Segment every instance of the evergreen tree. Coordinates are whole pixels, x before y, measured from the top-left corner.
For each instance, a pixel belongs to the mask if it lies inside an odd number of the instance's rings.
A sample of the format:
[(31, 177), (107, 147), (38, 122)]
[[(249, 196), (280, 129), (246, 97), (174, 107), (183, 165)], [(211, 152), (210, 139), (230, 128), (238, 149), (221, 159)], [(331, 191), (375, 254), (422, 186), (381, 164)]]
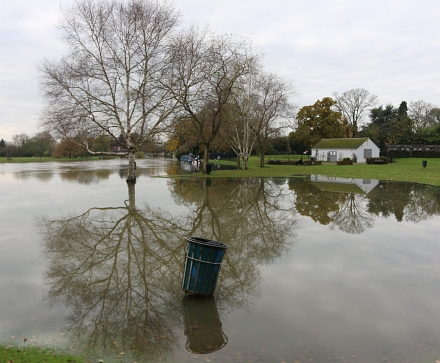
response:
[(396, 119), (394, 123), (394, 133), (396, 140), (396, 144), (409, 144), (413, 142), (413, 133), (412, 122), (408, 115), (408, 109), (406, 101), (402, 101), (400, 105), (398, 110)]
[(369, 117), (371, 121), (368, 125), (362, 132), (362, 136), (366, 137), (370, 137), (379, 147), (383, 152), (385, 145), (394, 143), (395, 139), (393, 135), (394, 122), (397, 116), (398, 111), (393, 105), (389, 104), (384, 107), (382, 105), (378, 107), (371, 109)]

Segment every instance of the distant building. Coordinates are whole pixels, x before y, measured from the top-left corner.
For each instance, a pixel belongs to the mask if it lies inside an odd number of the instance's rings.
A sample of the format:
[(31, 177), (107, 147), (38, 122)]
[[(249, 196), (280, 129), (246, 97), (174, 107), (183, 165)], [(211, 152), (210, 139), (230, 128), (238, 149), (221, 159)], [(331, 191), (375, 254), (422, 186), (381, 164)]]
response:
[(415, 144), (400, 144), (398, 145), (386, 145), (385, 147), (386, 155), (394, 157), (428, 157), (428, 155), (431, 157), (440, 157), (440, 145)]
[(115, 141), (110, 142), (110, 151), (112, 152), (119, 153), (123, 153), (127, 151), (122, 145), (126, 143), (126, 142), (125, 138), (121, 134), (118, 139), (119, 139), (120, 143), (119, 143)]
[(380, 157), (380, 150), (378, 146), (374, 144), (374, 142), (368, 138), (339, 138), (335, 139), (323, 139), (311, 148), (311, 156), (320, 161), (327, 161), (336, 162), (345, 158), (349, 158), (358, 162), (366, 162), (366, 158), (376, 157)]

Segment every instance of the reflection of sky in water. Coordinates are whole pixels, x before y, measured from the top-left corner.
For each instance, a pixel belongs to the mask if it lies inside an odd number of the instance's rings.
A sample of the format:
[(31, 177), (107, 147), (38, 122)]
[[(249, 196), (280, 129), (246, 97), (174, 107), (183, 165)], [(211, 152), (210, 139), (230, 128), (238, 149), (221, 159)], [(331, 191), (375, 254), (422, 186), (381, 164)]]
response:
[(328, 231), (328, 227), (318, 225), (306, 220), (298, 231), (298, 245), (293, 252), (278, 261), (263, 273), (261, 286), (262, 294), (251, 314), (245, 318), (238, 312), (229, 318), (239, 330), (237, 336), (245, 337), (249, 331), (260, 331), (259, 340), (261, 345), (269, 349), (272, 336), (276, 335), (280, 350), (314, 353), (313, 345), (318, 344), (324, 352), (337, 348), (342, 356), (364, 355), (365, 361), (373, 361), (372, 357), (381, 358), (387, 355), (381, 352), (414, 351), (417, 344), (426, 348), (433, 346), (429, 342), (438, 344), (440, 328), (438, 323), (440, 295), (440, 246), (435, 235), (437, 221), (432, 220), (417, 226), (409, 224), (404, 225), (388, 220), (376, 220), (375, 228), (367, 231), (361, 236)]
[[(428, 357), (440, 351), (440, 244), (437, 236), (439, 217), (434, 215), (418, 223), (408, 222), (405, 218), (399, 223), (392, 214), (387, 218), (372, 217), (372, 226), (358, 234), (344, 233), (337, 227), (316, 223), (309, 217), (290, 211), (297, 224), (293, 248), (272, 263), (263, 264), (256, 292), (259, 296), (250, 298), (247, 307), (235, 309), (227, 305), (219, 306), (223, 329), (229, 340), (228, 344), (210, 358), (244, 357), (248, 360), (259, 358), (271, 360), (283, 359), (287, 362), (299, 359), (338, 358), (368, 362), (383, 358), (404, 361), (405, 357), (417, 355), (419, 350)], [(55, 218), (61, 214), (79, 213), (96, 206), (119, 207), (127, 197), (127, 186), (119, 171), (127, 161), (103, 161), (99, 168), (96, 163), (68, 164), (13, 164), (0, 166), (0, 214), (0, 249), (0, 340), (7, 342), (10, 336), (33, 338), (36, 342), (50, 343), (65, 326), (66, 309), (60, 306), (50, 309), (43, 300), (47, 287), (41, 283), (46, 261), (41, 254), (41, 244), (35, 223), (35, 216), (45, 214)], [(141, 208), (146, 203), (153, 208), (161, 208), (174, 215), (186, 214), (188, 206), (181, 204), (177, 205), (170, 192), (169, 179), (149, 178), (145, 175), (165, 174), (170, 163), (157, 165), (138, 179), (136, 186), (136, 207)], [(90, 174), (101, 168), (108, 171), (94, 175), (94, 183), (81, 183), (60, 174), (77, 172), (78, 166)], [(192, 357), (184, 349), (183, 321), (176, 328), (180, 346), (176, 350), (180, 355), (174, 361), (183, 361)], [(287, 194), (292, 195), (286, 183), (282, 182), (278, 186)], [(138, 169), (147, 169), (148, 159), (138, 162)], [(285, 208), (292, 208), (291, 199), (279, 204)], [(366, 196), (358, 196), (361, 208), (368, 200)], [(215, 203), (211, 194), (211, 205)]]

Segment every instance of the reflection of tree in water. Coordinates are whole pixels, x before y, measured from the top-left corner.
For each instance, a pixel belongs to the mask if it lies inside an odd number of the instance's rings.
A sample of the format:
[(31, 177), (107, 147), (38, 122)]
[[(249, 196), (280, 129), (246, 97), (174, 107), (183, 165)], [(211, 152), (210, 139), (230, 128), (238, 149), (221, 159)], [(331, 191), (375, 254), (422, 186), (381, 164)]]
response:
[(42, 170), (37, 172), (33, 171), (17, 171), (13, 173), (13, 177), (16, 179), (21, 180), (28, 180), (32, 178), (36, 178), (38, 180), (42, 182), (46, 182), (50, 181), (53, 177), (54, 175), (52, 171), (50, 170)]
[(169, 181), (169, 185), (178, 204), (186, 205), (190, 211), (189, 215), (190, 235), (202, 236), (228, 244), (231, 248), (227, 252), (223, 261), (222, 272), (218, 282), (219, 290), (223, 293), (218, 297), (217, 301), (222, 304), (227, 300), (228, 305), (243, 305), (250, 296), (254, 295), (259, 282), (260, 271), (258, 267), (262, 264), (271, 263), (274, 259), (279, 257), (292, 246), (294, 239), (293, 233), (296, 223), (290, 211), (282, 208), (282, 202), (284, 198), (289, 198), (288, 193), (267, 179), (246, 179), (238, 180), (197, 180), (193, 181), (182, 179)]
[[(294, 190), (296, 196), (295, 207), (301, 215), (310, 217), (315, 221), (325, 225), (329, 224), (331, 229), (336, 228), (348, 233), (359, 234), (372, 227), (374, 223), (374, 216), (388, 217), (394, 215), (398, 221), (406, 220), (417, 223), (440, 213), (440, 188), (420, 184), (382, 181), (367, 195), (350, 192), (333, 191), (321, 190), (308, 179), (297, 178), (289, 180), (289, 187)], [(345, 183), (340, 183), (342, 189)]]
[(397, 221), (401, 222), (404, 218), (408, 221), (416, 223), (430, 218), (434, 215), (439, 215), (440, 211), (440, 188), (421, 184), (411, 183), (401, 183), (385, 181), (381, 181), (379, 185), (369, 194), (369, 202), (368, 209), (370, 213), (380, 216), (387, 217), (394, 215)]
[(63, 217), (55, 220), (40, 218), (39, 223), (44, 242), (44, 253), (48, 260), (48, 268), (44, 277), (49, 287), (47, 298), (50, 303), (61, 303), (71, 308), (71, 332), (79, 341), (84, 340), (94, 351), (102, 349), (115, 353), (125, 350), (137, 354), (146, 354), (150, 357), (159, 357), (172, 351), (177, 342), (176, 327), (182, 326), (181, 285), (187, 236), (196, 235), (219, 240), (230, 245), (224, 261), (216, 295), (216, 299), (221, 309), (239, 308), (248, 302), (249, 296), (255, 295), (259, 279), (259, 264), (270, 262), (287, 250), (293, 242), (291, 238), (292, 222), (290, 214), (278, 207), (276, 199), (279, 195), (277, 189), (262, 181), (257, 180), (245, 182), (220, 184), (209, 188), (203, 181), (195, 189), (194, 202), (187, 198), (191, 207), (185, 214), (176, 217), (165, 211), (145, 206), (141, 209), (136, 208), (134, 185), (129, 185), (129, 198), (125, 206), (116, 208), (93, 208), (80, 215)]
[(289, 180), (289, 187), (294, 190), (296, 196), (295, 203), (295, 208), (301, 215), (310, 217), (316, 222), (325, 225), (330, 224), (333, 220), (330, 214), (337, 212), (339, 209), (338, 201), (342, 193), (331, 193), (322, 191), (307, 179), (296, 178)]
[(179, 309), (180, 303), (179, 294), (176, 290), (180, 284), (181, 276), (179, 269), (170, 267), (181, 266), (183, 262), (183, 230), (163, 211), (146, 210), (141, 214), (134, 205), (134, 185), (130, 185), (130, 197), (126, 206), (117, 208), (93, 208), (78, 216), (69, 217), (52, 221), (43, 218), (41, 222), (44, 241), (44, 252), (49, 261), (49, 266), (45, 276), (49, 287), (48, 300), (53, 303), (60, 302), (72, 308), (70, 319), (78, 338), (87, 337), (90, 346), (114, 349), (129, 349), (133, 351), (146, 353), (150, 356), (170, 351), (175, 344), (176, 338), (173, 332), (173, 327), (180, 314)]
[(74, 170), (68, 169), (60, 171), (60, 178), (65, 181), (68, 181), (76, 183), (84, 184), (88, 185), (98, 183), (102, 180), (107, 180), (113, 172), (107, 169), (90, 170), (72, 169)]
[(373, 219), (366, 210), (365, 197), (357, 194), (325, 191), (321, 190), (307, 179), (292, 179), (289, 183), (290, 187), (294, 190), (296, 195), (295, 206), (297, 210), (301, 215), (308, 216), (316, 222), (325, 225), (330, 224), (331, 230), (336, 227), (345, 232), (354, 234), (358, 234), (364, 232), (366, 228), (372, 228), (373, 224)]
[(365, 196), (357, 194), (343, 194), (339, 200), (339, 209), (330, 216), (333, 220), (330, 228), (333, 229), (337, 227), (342, 231), (352, 234), (361, 234), (368, 228), (372, 228), (374, 219), (372, 215), (367, 210), (367, 204), (366, 206), (367, 199)]

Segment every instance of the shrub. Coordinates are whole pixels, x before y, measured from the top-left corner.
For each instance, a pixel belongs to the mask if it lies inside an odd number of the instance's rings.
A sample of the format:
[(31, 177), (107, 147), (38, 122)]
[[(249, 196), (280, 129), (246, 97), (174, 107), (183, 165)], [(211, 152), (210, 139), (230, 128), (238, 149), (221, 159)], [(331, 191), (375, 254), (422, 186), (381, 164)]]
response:
[(387, 157), (383, 156), (379, 157), (366, 158), (366, 163), (369, 164), (387, 164), (388, 162), (388, 161)]
[(410, 157), (410, 152), (406, 150), (389, 150), (387, 151), (387, 155), (388, 157), (397, 158), (406, 158)]
[(145, 156), (144, 152), (140, 151), (137, 151), (135, 155), (135, 156), (137, 159), (141, 159), (145, 158)]
[(413, 151), (412, 152), (412, 157), (421, 158), (434, 158), (439, 157), (439, 153), (437, 151), (419, 150), (415, 150)]

